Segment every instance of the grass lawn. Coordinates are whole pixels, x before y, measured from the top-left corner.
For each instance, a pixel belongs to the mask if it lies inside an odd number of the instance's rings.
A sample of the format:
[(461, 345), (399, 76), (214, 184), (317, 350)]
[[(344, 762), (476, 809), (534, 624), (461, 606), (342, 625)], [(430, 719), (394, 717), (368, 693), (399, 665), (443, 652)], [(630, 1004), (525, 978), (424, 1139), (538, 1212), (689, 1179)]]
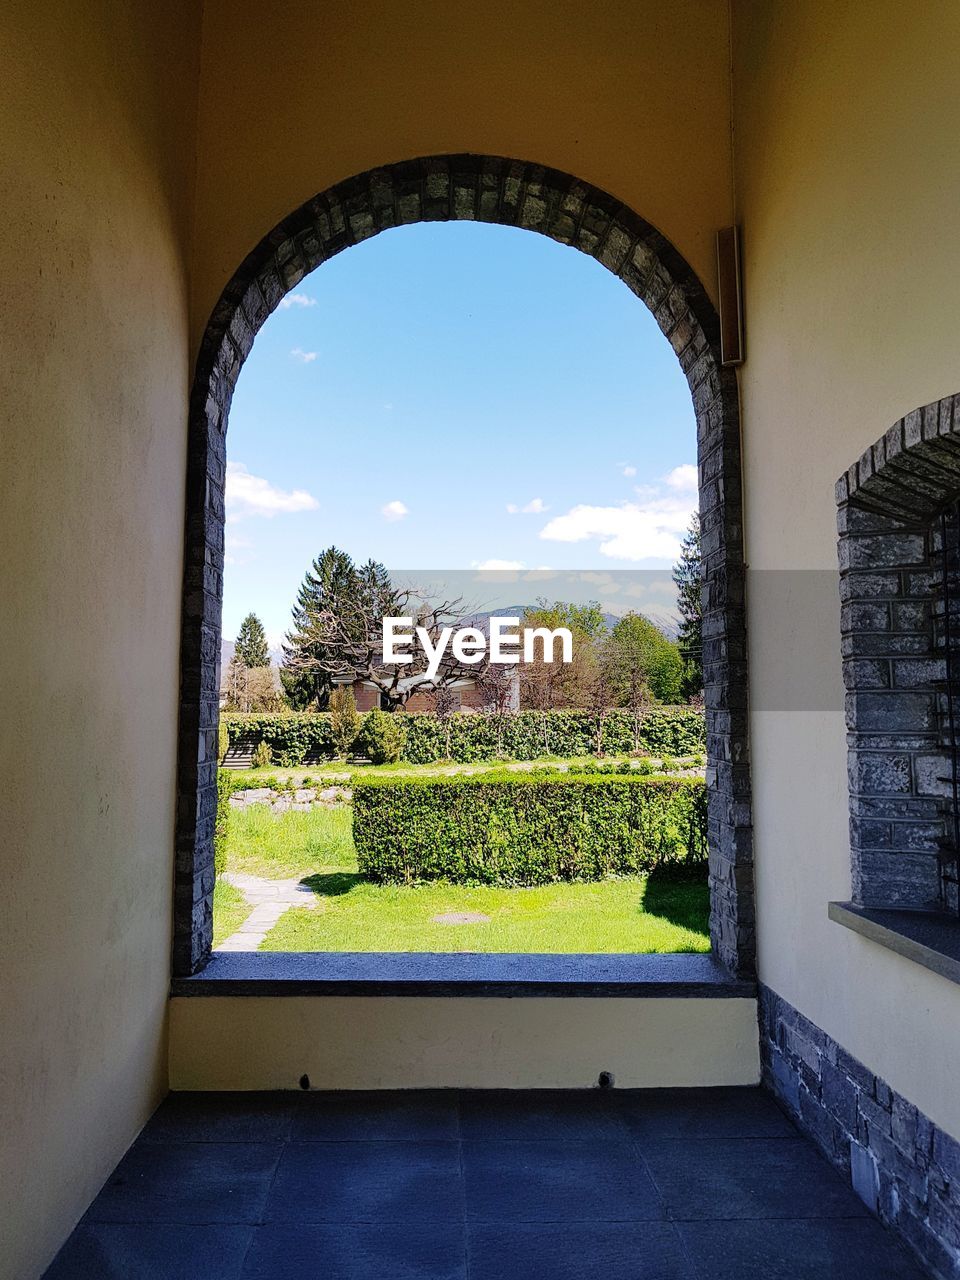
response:
[[(254, 788), (262, 787), (272, 778), (285, 783), (291, 782), (307, 784), (345, 782), (355, 775), (366, 777), (388, 776), (403, 777), (445, 776), (483, 772), (492, 770), (524, 772), (537, 768), (573, 769), (598, 762), (595, 756), (557, 758), (553, 757), (529, 761), (488, 761), (469, 764), (443, 761), (420, 765), (401, 763), (374, 766), (368, 763), (353, 763), (341, 760), (287, 768), (268, 766), (258, 769), (230, 769), (229, 774), (240, 786)], [(691, 763), (695, 757), (678, 757), (675, 761), (679, 767), (703, 767)], [(602, 759), (607, 764), (631, 760), (629, 756), (608, 755)], [(660, 764), (659, 758), (651, 757), (651, 764), (656, 772)], [(633, 759), (636, 768), (640, 760)]]
[[(301, 875), (315, 892), (315, 909), (293, 908), (286, 913), (265, 940), (261, 950), (544, 952), (708, 952), (709, 895), (706, 883), (654, 875), (580, 884), (558, 883), (529, 888), (471, 887), (438, 882), (414, 887), (377, 885), (359, 877), (353, 844), (350, 807), (273, 814), (265, 808), (253, 807), (231, 813), (228, 842), (227, 869), (277, 879)], [(489, 917), (489, 922), (450, 925), (434, 922), (433, 916), (454, 912), (477, 912)], [(215, 936), (227, 936), (220, 928), (219, 901), (215, 899)]]
[(251, 909), (240, 890), (225, 882), (218, 880), (215, 885), (213, 911), (213, 946), (217, 946), (227, 937), (237, 930), (250, 913)]

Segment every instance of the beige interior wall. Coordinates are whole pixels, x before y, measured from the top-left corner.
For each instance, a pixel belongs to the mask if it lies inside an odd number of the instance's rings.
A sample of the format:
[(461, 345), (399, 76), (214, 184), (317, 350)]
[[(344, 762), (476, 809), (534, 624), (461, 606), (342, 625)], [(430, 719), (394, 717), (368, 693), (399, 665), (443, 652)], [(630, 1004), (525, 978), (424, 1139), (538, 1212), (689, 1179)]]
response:
[(759, 1079), (756, 1003), (751, 999), (350, 997), (312, 998), (282, 997), (175, 998), (171, 1001), (170, 1078), (172, 1089), (294, 1089), (305, 1073), (314, 1089), (430, 1088), (587, 1088), (596, 1086), (600, 1072), (612, 1072), (618, 1087), (751, 1085)]
[[(866, 5), (852, 0), (738, 0), (735, 10), (736, 159), (738, 216), (743, 225), (748, 357), (742, 375), (750, 607), (751, 683), (760, 965), (762, 978), (951, 1132), (960, 1137), (960, 1097), (954, 1067), (960, 1053), (960, 988), (828, 921), (826, 901), (850, 896), (844, 717), (840, 673), (834, 480), (904, 412), (960, 389), (960, 295), (954, 286), (960, 270), (960, 102), (952, 53), (960, 43), (960, 8), (942, 0), (911, 7), (887, 0)], [(764, 571), (822, 569), (804, 579)]]
[(716, 227), (729, 222), (731, 195), (728, 80), (729, 46), (726, 0), (599, 0), (588, 9), (576, 0), (495, 0), (479, 5), (450, 4), (443, 0), (370, 0), (362, 5), (307, 5), (277, 0), (266, 9), (258, 0), (205, 0), (193, 317), (195, 340), (225, 283), (264, 233), (317, 192), (377, 165), (425, 155), (466, 151), (528, 160), (562, 169), (615, 194), (669, 237), (711, 289), (715, 273), (713, 238)]
[(135, 1134), (166, 1084), (166, 1015), (171, 927), (172, 837), (187, 369), (187, 299), (184, 246), (188, 230), (196, 92), (196, 21), (190, 0), (155, 7), (135, 0), (63, 0), (46, 5), (14, 1), (0, 16), (0, 207), (0, 671), (2, 812), (0, 823), (0, 1276), (23, 1280), (38, 1274)]

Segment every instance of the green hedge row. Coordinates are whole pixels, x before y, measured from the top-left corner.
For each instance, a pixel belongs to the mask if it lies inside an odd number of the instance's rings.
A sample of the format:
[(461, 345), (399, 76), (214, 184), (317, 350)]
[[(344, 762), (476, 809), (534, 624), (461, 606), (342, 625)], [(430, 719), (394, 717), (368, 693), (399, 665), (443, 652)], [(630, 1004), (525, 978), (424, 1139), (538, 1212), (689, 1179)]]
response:
[(217, 802), (214, 835), (214, 858), (215, 874), (220, 875), (226, 868), (226, 846), (228, 826), (230, 814), (230, 798), (239, 785), (229, 772), (220, 768), (217, 777)]
[(609, 876), (647, 872), (661, 865), (700, 862), (706, 860), (706, 790), (702, 780), (682, 778), (636, 778), (614, 775), (573, 775), (529, 776), (494, 773), (438, 780), (382, 778), (353, 782), (353, 830), (360, 872), (378, 882), (405, 884), (442, 879), (459, 883), (533, 885), (557, 881), (593, 881)]
[[(432, 715), (401, 715), (406, 731), (403, 759), (409, 763), (431, 763), (445, 758), (463, 764), (501, 759), (531, 760), (547, 756), (570, 757), (596, 754), (597, 720), (590, 712), (556, 710), (547, 712), (525, 711), (502, 715), (458, 714), (442, 719)], [(638, 723), (629, 711), (616, 710), (605, 715), (602, 727), (603, 752), (624, 754), (637, 750), (655, 755), (686, 756), (705, 750), (704, 716), (699, 709), (687, 707), (658, 707), (647, 712)], [(288, 767), (335, 757), (329, 713), (263, 715), (228, 713), (221, 718), (227, 725), (231, 743), (264, 741), (271, 746), (273, 765)]]

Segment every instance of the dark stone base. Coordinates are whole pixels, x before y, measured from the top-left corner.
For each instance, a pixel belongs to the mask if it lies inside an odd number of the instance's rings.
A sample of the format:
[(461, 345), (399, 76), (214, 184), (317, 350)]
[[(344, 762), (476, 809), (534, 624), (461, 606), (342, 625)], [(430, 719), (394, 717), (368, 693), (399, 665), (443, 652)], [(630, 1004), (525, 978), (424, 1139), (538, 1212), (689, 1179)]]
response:
[(759, 1002), (761, 1059), (764, 1084), (773, 1092), (798, 1126), (812, 1138), (832, 1163), (850, 1177), (853, 1188), (870, 1209), (899, 1234), (933, 1273), (944, 1280), (960, 1279), (960, 1144), (768, 987), (761, 985)]

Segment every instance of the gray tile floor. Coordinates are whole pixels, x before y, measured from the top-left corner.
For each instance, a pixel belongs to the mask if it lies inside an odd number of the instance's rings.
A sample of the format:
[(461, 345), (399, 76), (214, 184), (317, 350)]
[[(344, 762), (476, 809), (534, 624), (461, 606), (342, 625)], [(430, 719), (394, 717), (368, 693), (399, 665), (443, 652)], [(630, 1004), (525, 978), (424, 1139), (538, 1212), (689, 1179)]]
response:
[(709, 1090), (588, 1092), (170, 1095), (112, 1175), (46, 1275), (48, 1280), (758, 1280), (915, 1280), (923, 1273), (760, 1089)]

